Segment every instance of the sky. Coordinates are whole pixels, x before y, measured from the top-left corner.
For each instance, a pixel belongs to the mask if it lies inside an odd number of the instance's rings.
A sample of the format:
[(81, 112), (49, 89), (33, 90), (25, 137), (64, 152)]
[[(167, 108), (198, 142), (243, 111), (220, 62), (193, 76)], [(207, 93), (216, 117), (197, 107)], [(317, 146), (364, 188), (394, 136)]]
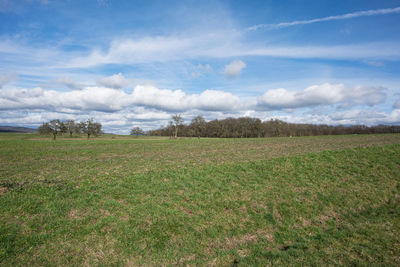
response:
[(52, 119), (84, 121), (91, 118), (103, 124), (103, 131), (128, 135), (130, 129), (137, 126), (147, 130), (165, 126), (174, 114), (180, 114), (187, 124), (198, 114), (208, 120), (247, 116), (256, 117), (262, 120), (279, 119), (289, 122), (338, 125), (360, 124), (371, 125), (381, 124), (400, 125), (400, 1), (347, 0), (339, 1), (273, 0), (231, 1), (181, 1), (55, 0), (0, 0), (0, 125), (36, 127)]

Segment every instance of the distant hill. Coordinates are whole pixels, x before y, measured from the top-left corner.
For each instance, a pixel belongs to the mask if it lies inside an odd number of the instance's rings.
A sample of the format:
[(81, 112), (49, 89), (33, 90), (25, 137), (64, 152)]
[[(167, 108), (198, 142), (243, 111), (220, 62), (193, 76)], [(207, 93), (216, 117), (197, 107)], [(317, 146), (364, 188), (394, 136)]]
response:
[(6, 126), (0, 126), (0, 132), (7, 132), (24, 133), (33, 133), (37, 132), (37, 129), (30, 128), (24, 127)]

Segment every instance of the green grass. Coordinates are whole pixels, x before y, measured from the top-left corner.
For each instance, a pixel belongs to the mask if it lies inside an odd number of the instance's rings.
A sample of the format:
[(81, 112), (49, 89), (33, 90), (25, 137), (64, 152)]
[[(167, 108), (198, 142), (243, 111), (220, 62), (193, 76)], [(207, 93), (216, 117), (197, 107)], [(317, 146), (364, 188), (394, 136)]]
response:
[(0, 134), (0, 265), (162, 265), (207, 265), (214, 266), (283, 265), (360, 265), (399, 266), (400, 260), (400, 135), (365, 135), (251, 139), (192, 139), (170, 140), (164, 138), (105, 136), (92, 140), (82, 138), (61, 138), (54, 142), (50, 138), (29, 134)]

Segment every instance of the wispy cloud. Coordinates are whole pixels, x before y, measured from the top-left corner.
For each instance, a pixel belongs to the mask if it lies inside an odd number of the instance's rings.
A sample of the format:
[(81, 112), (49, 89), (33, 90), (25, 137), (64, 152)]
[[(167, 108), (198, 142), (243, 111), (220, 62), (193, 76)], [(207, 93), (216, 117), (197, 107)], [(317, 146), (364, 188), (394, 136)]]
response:
[(14, 73), (9, 73), (1, 74), (0, 72), (0, 89), (6, 84), (16, 79), (17, 79), (17, 75)]
[(203, 58), (228, 58), (244, 56), (261, 56), (291, 58), (313, 58), (332, 59), (355, 60), (396, 60), (400, 58), (400, 52), (398, 44), (394, 42), (382, 42), (358, 44), (338, 45), (312, 45), (308, 46), (294, 45), (287, 46), (283, 45), (278, 46), (254, 45), (249, 44), (238, 36), (231, 36), (230, 40), (225, 40), (221, 38), (210, 39), (203, 36), (188, 37), (184, 38), (171, 36), (164, 37), (146, 38), (146, 42), (142, 40), (136, 40), (132, 39), (113, 41), (106, 51), (102, 51), (94, 50), (88, 55), (74, 57), (69, 61), (60, 62), (59, 68), (90, 68), (96, 66), (108, 64), (138, 64), (158, 62), (167, 62)]
[(383, 15), (387, 14), (400, 13), (400, 7), (394, 7), (396, 8), (374, 9), (376, 10), (359, 11), (351, 13), (341, 15), (331, 16), (306, 20), (300, 20), (289, 22), (285, 22), (273, 24), (262, 24), (254, 25), (246, 29), (250, 30), (256, 30), (264, 28), (268, 29), (272, 29), (289, 27), (298, 25), (302, 25), (315, 23), (327, 21), (340, 20), (350, 19), (352, 18), (368, 16)]

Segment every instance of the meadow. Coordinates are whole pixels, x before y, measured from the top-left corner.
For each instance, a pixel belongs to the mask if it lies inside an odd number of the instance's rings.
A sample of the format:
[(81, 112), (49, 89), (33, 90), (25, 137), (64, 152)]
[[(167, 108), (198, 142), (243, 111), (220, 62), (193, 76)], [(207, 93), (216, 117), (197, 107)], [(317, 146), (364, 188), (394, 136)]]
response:
[(207, 138), (183, 138), (176, 140), (160, 137), (140, 137), (105, 135), (87, 140), (82, 136), (74, 137), (62, 136), (53, 141), (49, 135), (0, 133), (0, 265), (9, 266), (33, 265), (38, 266), (78, 265), (115, 266), (183, 266), (316, 265), (359, 265), (400, 266), (400, 134), (323, 136), (284, 138), (215, 139)]

